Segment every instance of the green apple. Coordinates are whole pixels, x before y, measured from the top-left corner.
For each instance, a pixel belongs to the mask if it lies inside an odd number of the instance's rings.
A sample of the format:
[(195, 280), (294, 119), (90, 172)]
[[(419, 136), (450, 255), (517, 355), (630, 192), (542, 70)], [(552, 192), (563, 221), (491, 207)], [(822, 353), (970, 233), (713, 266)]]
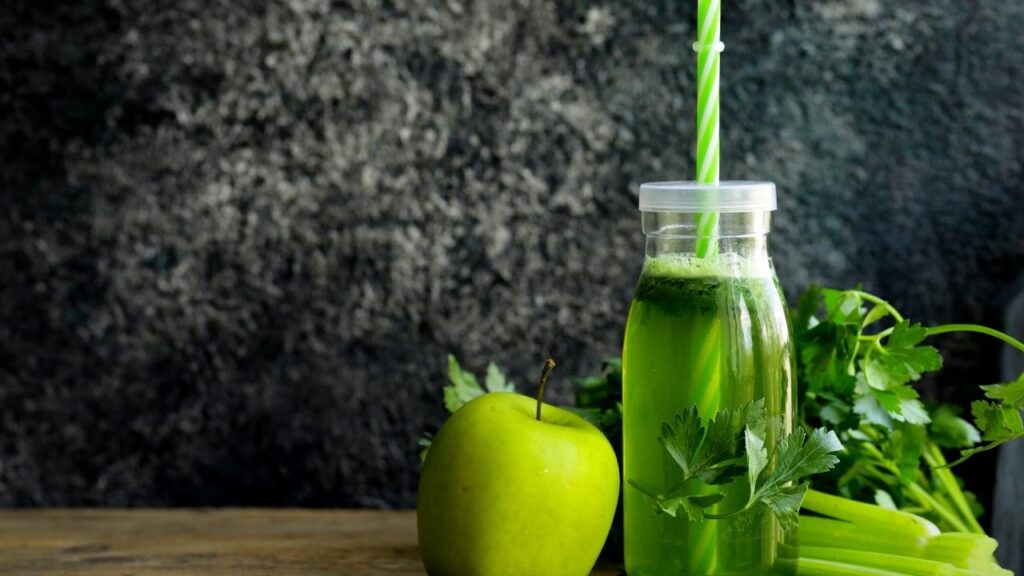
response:
[(542, 403), (543, 382), (554, 363), (549, 361), (537, 400), (514, 393), (499, 392), (482, 395), (459, 409), (441, 428), (430, 447), (421, 473), (418, 501), (418, 535), (423, 561), (429, 576), (584, 576), (589, 574), (606, 539), (617, 504), (619, 489), (619, 471), (615, 453), (603, 433), (574, 413)]

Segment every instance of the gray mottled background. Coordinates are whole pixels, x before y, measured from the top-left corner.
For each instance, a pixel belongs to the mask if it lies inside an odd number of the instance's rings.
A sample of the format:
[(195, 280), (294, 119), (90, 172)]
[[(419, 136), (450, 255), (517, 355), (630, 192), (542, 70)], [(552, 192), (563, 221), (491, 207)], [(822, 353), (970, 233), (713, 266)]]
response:
[[(617, 354), (628, 301), (643, 253), (635, 193), (642, 180), (692, 177), (694, 119), (693, 2), (482, 0), (335, 1), (119, 0), (57, 3), (5, 0), (0, 15), (0, 505), (159, 505), (200, 504), (408, 506), (414, 503), (418, 433), (439, 426), (444, 354), (452, 350), (475, 370), (494, 359), (526, 386), (548, 352), (560, 361), (555, 395), (569, 398), (568, 375), (592, 370), (604, 355)], [(1024, 263), (1024, 2), (1001, 1), (728, 0), (724, 14), (723, 176), (775, 180), (782, 194), (773, 242), (775, 260), (790, 297), (812, 281), (865, 284), (923, 321), (980, 321), (997, 325)], [(933, 394), (967, 400), (974, 385), (998, 379), (998, 346), (971, 338), (942, 340), (951, 364)], [(985, 495), (990, 488), (992, 460), (978, 460), (971, 485)]]

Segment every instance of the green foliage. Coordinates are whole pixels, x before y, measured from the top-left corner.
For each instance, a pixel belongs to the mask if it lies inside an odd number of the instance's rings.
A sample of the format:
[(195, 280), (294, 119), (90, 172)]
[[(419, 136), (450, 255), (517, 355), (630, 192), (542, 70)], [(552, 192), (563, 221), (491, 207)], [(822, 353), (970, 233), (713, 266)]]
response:
[[(796, 523), (801, 503), (809, 486), (807, 482), (799, 482), (804, 478), (831, 470), (840, 461), (835, 454), (844, 448), (834, 432), (819, 427), (808, 436), (803, 428), (799, 428), (781, 440), (777, 450), (774, 469), (767, 473), (766, 468), (769, 462), (768, 453), (762, 440), (753, 444), (748, 440), (747, 458), (751, 490), (748, 507), (760, 502), (768, 506), (779, 519), (784, 527), (793, 527)], [(746, 436), (754, 435), (749, 427)]]
[(617, 453), (621, 455), (622, 405), (622, 364), (620, 358), (608, 358), (602, 361), (600, 374), (578, 378), (574, 380), (576, 388), (576, 406), (570, 409), (602, 430), (612, 443)]
[(763, 429), (763, 399), (729, 410), (720, 410), (705, 428), (695, 405), (676, 416), (675, 426), (668, 423), (662, 423), (662, 434), (659, 440), (683, 472), (683, 482), (696, 478), (710, 485), (721, 484), (737, 474), (734, 459), (739, 451), (739, 442), (743, 435), (744, 427), (748, 425)]
[(935, 348), (924, 343), (929, 336), (956, 331), (978, 332), (996, 337), (1024, 349), (1020, 343), (995, 330), (973, 325), (926, 327), (906, 319), (886, 301), (858, 289), (839, 291), (811, 287), (800, 297), (793, 311), (802, 415), (806, 425), (834, 425), (847, 448), (841, 467), (826, 482), (832, 492), (869, 500), (881, 489), (899, 508), (918, 510), (947, 529), (982, 532), (976, 519), (980, 512), (974, 499), (948, 470), (940, 448), (961, 449), (961, 463), (966, 457), (1024, 435), (1024, 426), (1019, 413), (1024, 395), (1024, 381), (982, 387), (988, 400), (977, 400), (972, 406), (973, 423), (961, 418), (959, 408), (944, 404), (926, 406), (913, 386), (924, 375), (942, 368), (942, 357)]
[(960, 408), (947, 404), (936, 406), (931, 412), (931, 422), (928, 428), (928, 435), (940, 447), (953, 449), (968, 448), (975, 445), (981, 441), (980, 433), (974, 425), (960, 417)]
[[(660, 440), (681, 471), (677, 484), (666, 492), (659, 493), (630, 479), (631, 484), (650, 498), (658, 510), (674, 516), (682, 512), (691, 520), (726, 518), (743, 513), (760, 504), (768, 507), (785, 527), (794, 525), (808, 484), (799, 482), (808, 476), (830, 470), (839, 460), (834, 454), (842, 449), (842, 444), (834, 433), (823, 428), (813, 431), (810, 436), (801, 428), (786, 436), (774, 446), (766, 446), (763, 399), (734, 408), (721, 410), (704, 426), (695, 405), (678, 414), (673, 423), (663, 423)], [(747, 503), (739, 509), (723, 513), (710, 514), (706, 510), (724, 498), (723, 492), (709, 492), (707, 488), (735, 481), (747, 482), (749, 497)], [(692, 480), (699, 480), (704, 486), (693, 495)]]
[(463, 370), (455, 357), (449, 353), (448, 358), (448, 376), (450, 384), (443, 388), (445, 406), (451, 414), (473, 399), (488, 392), (514, 392), (515, 388), (513, 384), (507, 381), (504, 375), (493, 362), (488, 365), (483, 388), (471, 372)]

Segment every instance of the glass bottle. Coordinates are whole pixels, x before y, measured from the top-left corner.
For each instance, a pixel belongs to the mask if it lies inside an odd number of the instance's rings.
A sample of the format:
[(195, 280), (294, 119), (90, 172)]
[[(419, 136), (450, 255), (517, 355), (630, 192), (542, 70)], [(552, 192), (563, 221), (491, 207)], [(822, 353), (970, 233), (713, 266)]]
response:
[[(675, 517), (659, 511), (631, 482), (657, 492), (677, 486), (682, 472), (659, 441), (663, 422), (672, 422), (676, 415), (695, 405), (705, 425), (716, 411), (763, 398), (768, 424), (766, 446), (792, 430), (795, 415), (794, 362), (786, 306), (767, 250), (771, 213), (776, 207), (775, 186), (765, 182), (725, 182), (718, 184), (667, 182), (641, 185), (640, 204), (646, 247), (644, 263), (629, 313), (624, 342), (623, 359), (625, 564), (628, 576), (677, 576), (791, 574), (792, 562), (779, 561), (781, 545), (790, 538), (763, 506), (728, 519), (691, 521), (682, 512)], [(724, 488), (725, 498), (708, 511), (721, 514), (744, 507), (749, 491), (743, 477)], [(697, 494), (709, 488), (695, 481), (682, 492)], [(717, 226), (707, 227), (707, 217), (717, 217)]]

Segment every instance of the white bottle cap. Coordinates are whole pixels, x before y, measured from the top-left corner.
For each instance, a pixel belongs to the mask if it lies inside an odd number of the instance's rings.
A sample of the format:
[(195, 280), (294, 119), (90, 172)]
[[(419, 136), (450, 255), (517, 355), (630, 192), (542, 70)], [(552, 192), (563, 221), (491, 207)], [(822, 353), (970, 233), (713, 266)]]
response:
[(702, 183), (690, 181), (675, 181), (673, 182), (653, 182), (641, 184), (639, 198), (639, 209), (645, 212), (666, 212), (689, 213), (713, 212), (722, 213), (761, 212), (777, 210), (776, 189), (774, 183), (751, 181), (727, 181), (716, 183)]

